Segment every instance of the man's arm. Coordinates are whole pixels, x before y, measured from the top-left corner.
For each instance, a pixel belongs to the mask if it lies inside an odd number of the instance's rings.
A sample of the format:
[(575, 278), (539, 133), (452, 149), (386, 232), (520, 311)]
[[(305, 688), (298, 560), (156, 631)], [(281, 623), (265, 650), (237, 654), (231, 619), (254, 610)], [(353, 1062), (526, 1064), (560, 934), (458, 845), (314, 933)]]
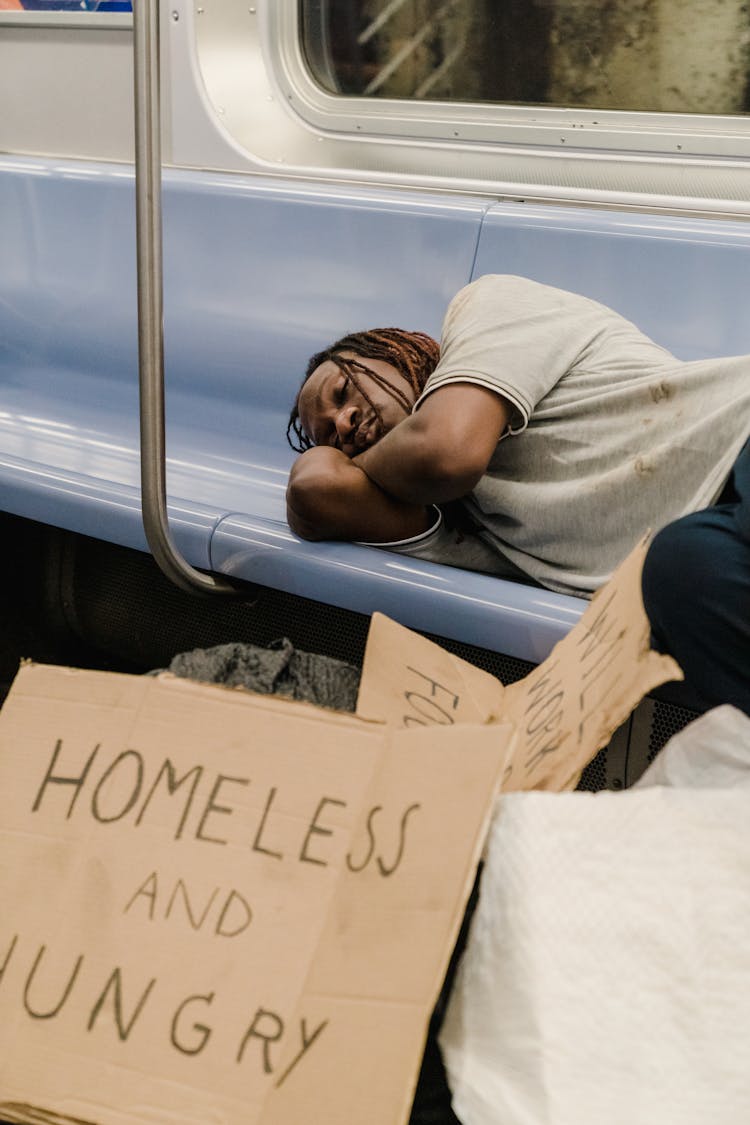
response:
[(303, 538), (361, 540), (385, 542), (408, 538), (427, 530), (432, 521), (426, 505), (461, 498), (471, 491), (481, 478), (511, 415), (508, 403), (494, 392), (469, 382), (442, 387), (429, 395), (417, 413), (408, 417), (368, 450), (351, 460), (334, 447), (315, 447), (301, 455), (292, 468), (287, 493), (287, 513), (291, 528)]
[(301, 455), (292, 467), (287, 492), (287, 518), (292, 530), (302, 538), (310, 540), (335, 539), (387, 542), (408, 538), (427, 530), (434, 518), (423, 505), (416, 505), (391, 497), (369, 478), (366, 473), (341, 451), (333, 447), (321, 446), (312, 448)]
[(469, 383), (456, 383), (440, 388), (428, 396), (415, 414), (409, 416), (373, 446), (355, 458), (353, 464), (360, 468), (389, 495), (411, 504), (440, 503), (462, 498), (472, 491), (486, 471), (497, 444), (509, 424), (511, 409), (506, 400), (494, 391)]

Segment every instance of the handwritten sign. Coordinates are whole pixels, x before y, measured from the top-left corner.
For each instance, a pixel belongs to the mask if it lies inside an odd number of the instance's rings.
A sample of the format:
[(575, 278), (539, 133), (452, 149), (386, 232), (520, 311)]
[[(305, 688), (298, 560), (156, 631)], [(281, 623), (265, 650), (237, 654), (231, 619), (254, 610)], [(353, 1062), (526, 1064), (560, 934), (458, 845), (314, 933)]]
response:
[(30, 666), (23, 667), (0, 715), (0, 902), (0, 1118), (18, 1122), (79, 1120), (111, 1125), (139, 1122), (292, 1125), (311, 1119), (333, 1125), (397, 1125), (407, 1120), (428, 1019), (460, 921), (507, 753), (492, 727), (476, 727), (470, 761), (453, 728), (393, 729), (305, 706), (170, 678), (153, 679)]
[(650, 627), (642, 604), (640, 579), (648, 541), (643, 540), (592, 600), (576, 625), (539, 667), (521, 681), (504, 687), (499, 681), (381, 615), (373, 615), (356, 713), (401, 727), (454, 724), (464, 721), (511, 724), (517, 734), (502, 783), (503, 790), (574, 789), (583, 769), (647, 692), (665, 681), (683, 678), (676, 661), (650, 650)]
[(427, 639), (397, 624), (381, 614), (375, 613), (371, 621), (357, 703), (357, 715), (409, 729), (431, 725), (449, 726), (468, 722), (481, 723), (500, 720), (505, 705), (503, 685), (496, 678), (453, 655)]

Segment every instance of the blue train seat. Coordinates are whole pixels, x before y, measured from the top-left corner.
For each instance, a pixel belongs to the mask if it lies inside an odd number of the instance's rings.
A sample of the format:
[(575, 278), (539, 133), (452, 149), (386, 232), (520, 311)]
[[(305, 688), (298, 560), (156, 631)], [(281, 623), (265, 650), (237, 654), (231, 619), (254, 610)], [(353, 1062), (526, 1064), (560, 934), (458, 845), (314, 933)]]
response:
[[(176, 543), (192, 564), (364, 614), (378, 609), (415, 628), (533, 662), (540, 661), (581, 614), (581, 600), (349, 544), (300, 542), (285, 523), (285, 480), (294, 455), (285, 443), (286, 418), (309, 355), (347, 331), (391, 324), (438, 333), (449, 298), (469, 280), (486, 272), (515, 272), (586, 293), (616, 307), (681, 356), (750, 351), (741, 284), (750, 250), (750, 230), (740, 222), (653, 216), (286, 180), (170, 170), (164, 176), (165, 342), (169, 513)], [(146, 549), (140, 516), (133, 172), (129, 167), (62, 160), (0, 157), (0, 509), (141, 551)]]

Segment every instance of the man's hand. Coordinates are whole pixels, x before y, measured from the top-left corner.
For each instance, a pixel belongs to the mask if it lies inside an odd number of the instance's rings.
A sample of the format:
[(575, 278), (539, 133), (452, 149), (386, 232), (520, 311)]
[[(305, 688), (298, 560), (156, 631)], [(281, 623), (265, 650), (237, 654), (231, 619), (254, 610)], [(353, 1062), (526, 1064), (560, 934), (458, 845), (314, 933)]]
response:
[(423, 505), (408, 503), (388, 495), (352, 460), (335, 447), (321, 446), (312, 448), (301, 455), (292, 467), (287, 490), (287, 519), (292, 530), (302, 538), (310, 540), (335, 539), (386, 542), (408, 538), (424, 531), (430, 526), (430, 515)]

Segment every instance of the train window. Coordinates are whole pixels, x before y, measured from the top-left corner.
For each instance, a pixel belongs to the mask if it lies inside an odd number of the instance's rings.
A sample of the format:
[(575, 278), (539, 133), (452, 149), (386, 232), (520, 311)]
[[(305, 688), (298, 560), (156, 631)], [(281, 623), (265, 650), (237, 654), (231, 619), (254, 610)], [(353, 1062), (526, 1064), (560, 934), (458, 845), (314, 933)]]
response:
[(313, 78), (329, 93), (360, 98), (418, 99), (653, 112), (732, 115), (750, 112), (750, 5), (744, 0), (589, 0), (300, 0), (304, 53)]

